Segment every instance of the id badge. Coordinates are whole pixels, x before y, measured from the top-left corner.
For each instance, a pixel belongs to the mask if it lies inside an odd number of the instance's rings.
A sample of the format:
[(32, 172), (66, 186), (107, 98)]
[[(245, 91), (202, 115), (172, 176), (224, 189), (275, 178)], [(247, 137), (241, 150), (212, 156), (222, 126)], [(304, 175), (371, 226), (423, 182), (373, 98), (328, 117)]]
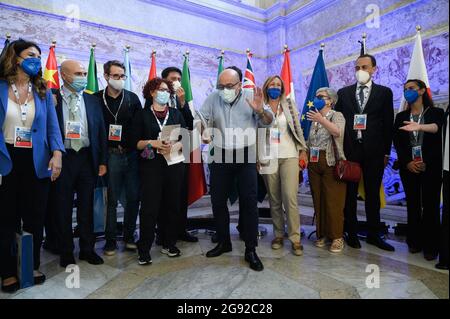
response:
[(418, 162), (423, 162), (422, 151), (421, 146), (416, 146), (412, 147), (412, 155), (413, 161)]
[(81, 139), (81, 123), (79, 122), (66, 121), (66, 139), (74, 140)]
[(15, 127), (14, 147), (21, 148), (32, 148), (32, 138), (31, 129), (23, 127)]
[(271, 128), (270, 131), (270, 144), (280, 144), (280, 140), (281, 134), (280, 130), (277, 128)]
[(121, 141), (122, 129), (122, 125), (114, 125), (112, 123), (109, 127), (109, 131), (108, 138), (109, 141), (115, 141), (119, 142)]
[(367, 122), (367, 114), (355, 114), (354, 119), (354, 130), (366, 130)]
[(319, 161), (320, 151), (318, 147), (310, 147), (310, 162), (315, 163), (317, 163)]

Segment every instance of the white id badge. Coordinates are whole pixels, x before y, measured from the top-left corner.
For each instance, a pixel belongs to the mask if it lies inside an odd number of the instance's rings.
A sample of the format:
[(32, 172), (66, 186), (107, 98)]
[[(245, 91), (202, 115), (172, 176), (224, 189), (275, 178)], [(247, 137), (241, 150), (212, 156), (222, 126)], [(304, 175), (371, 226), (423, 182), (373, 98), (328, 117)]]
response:
[(354, 117), (354, 130), (366, 130), (367, 122), (367, 114), (355, 114)]
[(279, 129), (277, 128), (271, 128), (270, 131), (270, 144), (280, 144), (281, 133)]
[(65, 138), (67, 139), (74, 140), (81, 139), (81, 123), (79, 122), (67, 121), (66, 124), (66, 134)]
[(310, 162), (315, 163), (317, 163), (319, 161), (320, 151), (318, 147), (310, 147)]
[(32, 148), (32, 138), (31, 129), (23, 127), (20, 127), (16, 126), (15, 129), (14, 147), (21, 148)]
[(421, 146), (416, 146), (412, 147), (412, 155), (413, 161), (419, 162), (423, 162), (422, 151)]
[(109, 127), (109, 131), (108, 138), (109, 141), (115, 141), (119, 142), (121, 141), (122, 131), (122, 125), (114, 125), (112, 123)]

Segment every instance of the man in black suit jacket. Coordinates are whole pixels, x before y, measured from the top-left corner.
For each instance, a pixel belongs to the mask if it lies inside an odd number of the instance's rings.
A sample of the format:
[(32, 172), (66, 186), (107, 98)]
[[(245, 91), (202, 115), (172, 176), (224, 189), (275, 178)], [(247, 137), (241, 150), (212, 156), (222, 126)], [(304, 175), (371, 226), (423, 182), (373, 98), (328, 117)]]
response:
[(449, 202), (449, 160), (448, 156), (449, 148), (448, 144), (449, 142), (449, 108), (448, 106), (445, 115), (444, 124), (442, 129), (443, 133), (443, 151), (444, 155), (443, 182), (443, 206), (442, 211), (441, 240), (441, 244), (439, 258), (439, 262), (436, 266), (436, 268), (444, 270), (448, 270), (449, 268), (449, 206), (448, 208)]
[[(65, 268), (70, 264), (75, 264), (73, 253), (74, 248), (72, 226), (73, 198), (77, 192), (77, 218), (80, 235), (79, 243), (80, 247), (79, 259), (95, 265), (102, 264), (104, 260), (95, 253), (95, 238), (93, 228), (93, 203), (94, 191), (98, 176), (104, 176), (107, 171), (106, 167), (107, 159), (107, 139), (100, 98), (83, 92), (86, 85), (86, 71), (83, 65), (76, 61), (68, 60), (61, 64), (61, 74), (65, 84), (60, 91), (56, 92), (56, 110), (61, 131), (66, 149), (66, 153), (63, 157), (63, 167), (60, 178), (55, 186), (57, 193), (56, 201), (58, 226), (57, 234), (59, 242), (60, 258), (60, 265)], [(81, 127), (80, 136), (74, 138), (67, 135), (67, 124), (70, 120), (74, 127)]]
[[(342, 112), (346, 120), (346, 133), (345, 151), (347, 159), (361, 164), (364, 179), (365, 195), (365, 208), (369, 230), (367, 239), (367, 243), (374, 245), (384, 250), (394, 251), (394, 248), (382, 239), (379, 234), (380, 212), (380, 197), (379, 192), (382, 181), (384, 170), (388, 162), (391, 150), (393, 131), (394, 112), (393, 107), (393, 95), (391, 89), (374, 83), (371, 79), (376, 69), (376, 59), (370, 55), (362, 55), (357, 59), (355, 68), (356, 72), (357, 83), (343, 88), (338, 91), (339, 100), (335, 107), (336, 111)], [(345, 230), (347, 234), (347, 242), (350, 247), (357, 248), (361, 247), (357, 237), (358, 223), (356, 214), (358, 183), (348, 183), (345, 211)]]

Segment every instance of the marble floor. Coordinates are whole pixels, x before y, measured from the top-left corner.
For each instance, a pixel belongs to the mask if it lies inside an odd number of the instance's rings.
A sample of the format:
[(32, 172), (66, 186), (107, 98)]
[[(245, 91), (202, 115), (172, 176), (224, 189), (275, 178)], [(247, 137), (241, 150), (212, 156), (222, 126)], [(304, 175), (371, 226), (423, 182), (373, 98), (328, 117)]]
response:
[[(197, 243), (179, 243), (182, 257), (171, 259), (159, 252), (160, 247), (153, 247), (152, 252), (153, 265), (139, 267), (135, 253), (124, 252), (121, 245), (119, 253), (112, 257), (104, 257), (105, 265), (93, 266), (83, 262), (78, 262), (80, 281), (79, 287), (70, 288), (72, 273), (67, 272), (58, 265), (58, 257), (44, 251), (42, 270), (48, 277), (46, 284), (22, 290), (14, 295), (0, 294), (0, 298), (28, 299), (33, 298), (58, 299), (136, 298), (140, 299), (153, 298), (188, 299), (208, 298), (295, 299), (310, 298), (367, 299), (449, 299), (449, 273), (434, 269), (434, 262), (427, 262), (419, 255), (410, 255), (405, 244), (397, 241), (390, 241), (398, 250), (394, 253), (384, 252), (363, 243), (362, 250), (356, 250), (346, 247), (342, 254), (333, 254), (324, 249), (315, 248), (312, 240), (304, 239), (305, 252), (303, 257), (292, 256), (287, 240), (284, 249), (275, 251), (270, 248), (271, 237), (271, 225), (264, 225), (268, 230), (268, 235), (260, 240), (258, 250), (265, 267), (263, 272), (255, 272), (249, 269), (243, 258), (244, 244), (240, 241), (234, 223), (230, 227), (233, 243), (233, 251), (216, 258), (206, 258), (205, 253), (215, 245), (211, 243), (209, 235), (202, 231), (197, 235), (201, 240)], [(307, 235), (315, 229), (311, 226), (304, 226)], [(99, 254), (104, 243), (99, 240), (97, 247)], [(380, 274), (373, 281), (369, 275)]]

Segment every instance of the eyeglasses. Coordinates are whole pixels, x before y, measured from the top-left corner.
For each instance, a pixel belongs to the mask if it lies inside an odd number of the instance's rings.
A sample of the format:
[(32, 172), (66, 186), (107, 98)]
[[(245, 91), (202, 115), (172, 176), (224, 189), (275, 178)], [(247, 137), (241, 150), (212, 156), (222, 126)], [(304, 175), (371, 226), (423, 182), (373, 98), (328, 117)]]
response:
[(321, 95), (318, 95), (317, 98), (320, 99), (324, 100), (325, 99), (331, 99), (329, 97)]
[(123, 74), (109, 74), (110, 77), (115, 80), (126, 80), (128, 78), (127, 75)]
[(218, 90), (224, 90), (225, 88), (227, 89), (231, 89), (236, 86), (236, 85), (240, 83), (241, 82), (236, 82), (238, 83), (232, 84), (223, 85), (219, 84), (217, 87)]
[(167, 89), (162, 88), (158, 89), (158, 91), (165, 92), (169, 92), (170, 94), (170, 90), (168, 89)]

